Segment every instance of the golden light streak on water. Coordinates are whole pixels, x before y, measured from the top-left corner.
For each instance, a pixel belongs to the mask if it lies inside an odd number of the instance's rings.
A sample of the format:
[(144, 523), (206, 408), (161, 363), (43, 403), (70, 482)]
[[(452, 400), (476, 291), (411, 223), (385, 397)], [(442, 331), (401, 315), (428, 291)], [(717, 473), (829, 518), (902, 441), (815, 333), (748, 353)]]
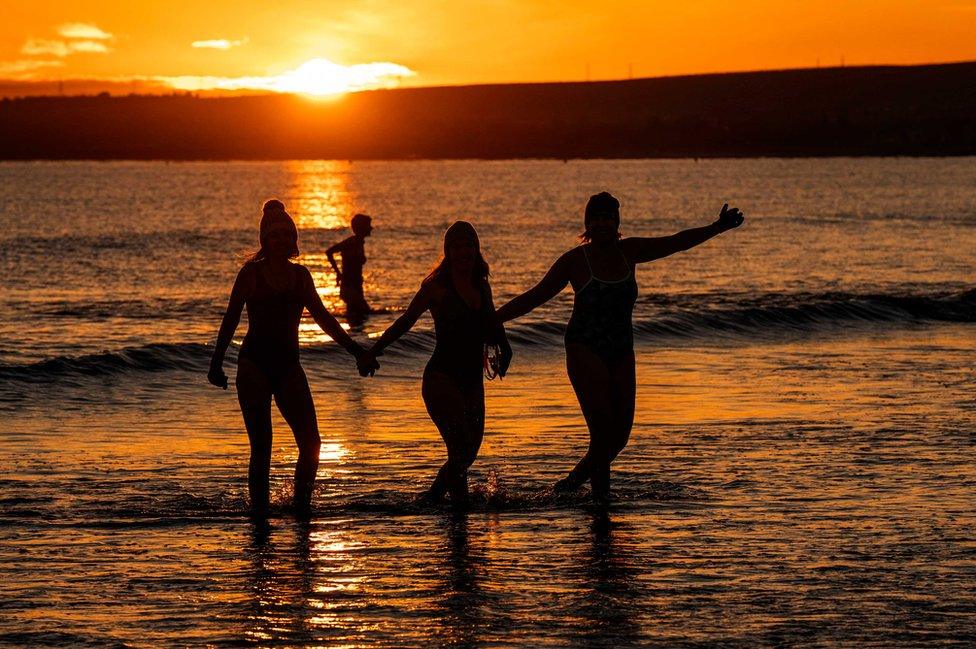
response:
[(341, 230), (348, 227), (349, 220), (354, 213), (355, 195), (350, 189), (348, 180), (351, 164), (347, 161), (319, 161), (294, 161), (287, 163), (287, 171), (291, 174), (293, 188), (289, 191), (290, 199), (289, 207), (299, 229), (316, 229)]

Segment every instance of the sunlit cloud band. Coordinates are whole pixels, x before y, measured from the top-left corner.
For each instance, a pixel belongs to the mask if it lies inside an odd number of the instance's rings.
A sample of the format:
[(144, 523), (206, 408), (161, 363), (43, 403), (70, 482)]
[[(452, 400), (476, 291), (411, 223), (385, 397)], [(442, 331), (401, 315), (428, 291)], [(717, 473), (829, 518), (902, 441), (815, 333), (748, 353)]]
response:
[(39, 69), (64, 66), (64, 62), (59, 60), (18, 60), (9, 62), (0, 62), (0, 77), (19, 78), (25, 76), (29, 77), (31, 73)]
[(96, 40), (108, 40), (114, 38), (113, 35), (104, 31), (95, 25), (86, 23), (67, 23), (62, 25), (58, 29), (58, 33), (65, 38)]
[(74, 52), (99, 53), (106, 53), (112, 50), (102, 42), (89, 40), (80, 40), (64, 41), (41, 39), (29, 39), (21, 49), (21, 53), (26, 55), (37, 56), (49, 55), (63, 58)]
[(402, 79), (415, 76), (416, 72), (404, 66), (387, 62), (377, 62), (345, 66), (325, 59), (317, 58), (308, 61), (296, 69), (278, 75), (238, 77), (188, 76), (154, 77), (159, 81), (179, 90), (259, 90), (286, 93), (296, 93), (323, 96), (368, 89), (395, 87)]

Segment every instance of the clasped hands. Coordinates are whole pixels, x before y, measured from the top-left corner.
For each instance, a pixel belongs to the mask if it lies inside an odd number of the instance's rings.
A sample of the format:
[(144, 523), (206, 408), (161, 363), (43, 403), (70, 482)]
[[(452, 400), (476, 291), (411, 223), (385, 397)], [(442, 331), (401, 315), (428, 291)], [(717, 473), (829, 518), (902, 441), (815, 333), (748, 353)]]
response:
[(366, 349), (360, 348), (356, 355), (357, 369), (361, 377), (373, 376), (380, 366), (375, 357), (382, 355), (382, 352), (374, 351), (374, 348)]

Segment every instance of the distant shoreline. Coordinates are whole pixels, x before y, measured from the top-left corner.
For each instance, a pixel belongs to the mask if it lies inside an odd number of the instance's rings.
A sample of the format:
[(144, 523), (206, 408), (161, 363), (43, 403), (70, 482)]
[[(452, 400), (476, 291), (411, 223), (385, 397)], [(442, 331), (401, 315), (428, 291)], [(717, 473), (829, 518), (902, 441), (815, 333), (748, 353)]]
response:
[(201, 97), (186, 94), (7, 98), (0, 100), (0, 160), (149, 160), (196, 161), (327, 159), (370, 160), (649, 159), (888, 157), (952, 157), (976, 155), (976, 62), (933, 65), (806, 69), (763, 72), (727, 73), (619, 81), (531, 83), (391, 89), (355, 93), (324, 102), (288, 95)]

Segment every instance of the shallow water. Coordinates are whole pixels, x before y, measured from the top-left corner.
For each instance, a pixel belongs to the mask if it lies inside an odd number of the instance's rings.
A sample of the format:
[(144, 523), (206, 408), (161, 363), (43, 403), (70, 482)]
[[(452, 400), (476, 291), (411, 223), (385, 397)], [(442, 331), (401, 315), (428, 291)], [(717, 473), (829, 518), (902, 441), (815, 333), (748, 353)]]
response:
[[(976, 169), (973, 160), (827, 160), (378, 163), (0, 163), (0, 264), (9, 280), (0, 289), (0, 609), (0, 642), (10, 645), (509, 646), (968, 646), (976, 635), (976, 514), (976, 402), (973, 397), (976, 302), (970, 281), (976, 252)], [(443, 447), (419, 400), (420, 371), (432, 344), (429, 321), (385, 358), (380, 374), (367, 382), (312, 326), (303, 330), (304, 360), (317, 406), (323, 442), (314, 517), (300, 524), (286, 507), (296, 449), (277, 413), (274, 468), (275, 516), (260, 529), (245, 518), (247, 446), (233, 394), (205, 386), (208, 351), (234, 272), (234, 252), (251, 244), (260, 199), (279, 195), (301, 224), (304, 256), (328, 305), (338, 299), (322, 252), (354, 210), (375, 214), (377, 230), (368, 243), (367, 296), (383, 310), (354, 335), (376, 334), (390, 322), (435, 260), (443, 226), (461, 214), (476, 223), (483, 238), (499, 303), (531, 283), (573, 239), (585, 195), (606, 188), (622, 197), (625, 233), (655, 235), (707, 222), (726, 199), (746, 210), (748, 225), (698, 249), (643, 267), (635, 317), (639, 381), (637, 419), (630, 444), (615, 465), (615, 503), (596, 510), (585, 496), (555, 497), (547, 489), (585, 449), (586, 434), (563, 367), (560, 340), (570, 301), (568, 293), (511, 328), (517, 356), (510, 376), (487, 384), (488, 432), (471, 480), (478, 492), (467, 515), (416, 503), (443, 457)]]

